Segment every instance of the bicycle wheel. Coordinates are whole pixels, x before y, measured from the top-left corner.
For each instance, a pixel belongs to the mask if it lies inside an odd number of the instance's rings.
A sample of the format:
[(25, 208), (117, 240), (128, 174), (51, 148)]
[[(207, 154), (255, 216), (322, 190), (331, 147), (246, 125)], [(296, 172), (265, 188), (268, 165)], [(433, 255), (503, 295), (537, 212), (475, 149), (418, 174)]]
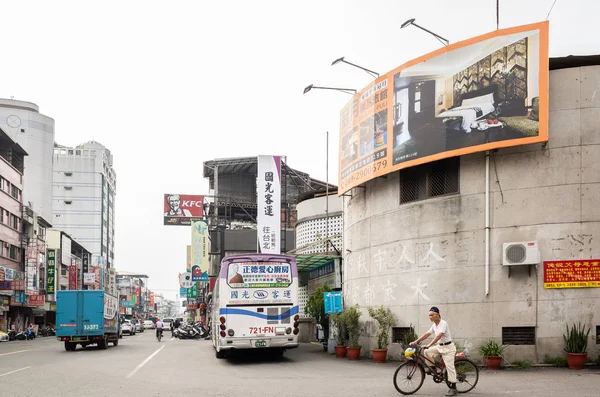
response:
[[(465, 358), (455, 359), (455, 367), (457, 379), (456, 388), (459, 393), (465, 393), (471, 391), (476, 385), (478, 383), (479, 373), (478, 366), (470, 360)], [(450, 382), (446, 380), (446, 382), (450, 387)]]
[(423, 367), (412, 361), (407, 361), (398, 367), (394, 374), (393, 381), (395, 387), (398, 392), (404, 395), (409, 395), (418, 391), (421, 387), (425, 378), (425, 373)]

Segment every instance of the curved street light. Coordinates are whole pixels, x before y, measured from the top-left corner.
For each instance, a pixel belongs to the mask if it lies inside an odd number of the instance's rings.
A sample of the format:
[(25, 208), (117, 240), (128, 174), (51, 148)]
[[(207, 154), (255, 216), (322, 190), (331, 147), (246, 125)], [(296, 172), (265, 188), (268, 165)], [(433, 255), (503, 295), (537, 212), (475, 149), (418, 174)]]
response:
[(357, 93), (357, 90), (355, 89), (342, 88), (328, 87), (316, 86), (312, 84), (311, 84), (304, 88), (303, 94), (305, 94), (314, 89), (334, 90), (343, 92), (348, 94), (353, 95)]
[(380, 75), (376, 72), (365, 68), (350, 62), (349, 62), (344, 59), (346, 57), (342, 57), (337, 59), (332, 62), (332, 66), (337, 64), (341, 62), (346, 63), (350, 65), (365, 71), (371, 75), (371, 76), (376, 78)]
[(415, 18), (413, 18), (406, 21), (402, 24), (400, 28), (402, 29), (408, 26), (412, 25), (432, 35), (446, 46), (449, 45), (449, 41), (446, 39), (427, 29), (426, 29), (415, 23)]

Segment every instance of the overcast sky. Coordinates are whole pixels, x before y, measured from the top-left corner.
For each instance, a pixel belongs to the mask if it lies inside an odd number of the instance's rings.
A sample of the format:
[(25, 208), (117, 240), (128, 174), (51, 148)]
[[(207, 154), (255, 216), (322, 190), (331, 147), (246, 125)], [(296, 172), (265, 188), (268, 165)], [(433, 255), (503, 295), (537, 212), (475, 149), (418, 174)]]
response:
[[(94, 139), (112, 150), (117, 177), (115, 262), (118, 270), (144, 272), (150, 276), (149, 285), (173, 298), (178, 288), (176, 273), (185, 269), (185, 247), (190, 241), (189, 227), (162, 226), (163, 193), (206, 194), (209, 185), (202, 175), (202, 162), (217, 158), (270, 154), (287, 155), (289, 165), (324, 181), (326, 177), (326, 131), (330, 131), (330, 182), (337, 183), (338, 111), (351, 97), (343, 93), (320, 90), (301, 95), (307, 84), (361, 89), (371, 81), (369, 74), (345, 64), (331, 65), (331, 61), (344, 55), (347, 60), (383, 74), (409, 60), (441, 47), (436, 39), (413, 27), (398, 29), (409, 18), (453, 42), (496, 30), (496, 0), (385, 0), (351, 1), (306, 0), (301, 2), (242, 0), (216, 1), (49, 1), (1, 0), (0, 97), (35, 102), (42, 113), (56, 120), (56, 141), (70, 146)], [(600, 0), (557, 0), (550, 17), (550, 56), (599, 54), (597, 31)], [(500, 28), (545, 21), (554, 0), (500, 0)]]

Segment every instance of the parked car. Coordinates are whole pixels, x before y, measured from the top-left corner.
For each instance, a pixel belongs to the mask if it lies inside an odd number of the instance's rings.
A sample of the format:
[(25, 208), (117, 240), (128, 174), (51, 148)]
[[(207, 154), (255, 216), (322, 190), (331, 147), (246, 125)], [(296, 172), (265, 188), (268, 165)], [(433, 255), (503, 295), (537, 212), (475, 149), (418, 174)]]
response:
[(132, 321), (128, 319), (124, 319), (121, 325), (123, 333), (126, 333), (130, 335), (135, 335), (136, 331), (135, 327), (132, 322)]
[(133, 319), (131, 320), (135, 327), (136, 332), (144, 332), (144, 328), (142, 323), (140, 320), (136, 319)]
[(9, 338), (8, 334), (2, 331), (0, 331), (0, 342), (8, 342), (9, 340)]
[(150, 320), (144, 320), (143, 323), (144, 328), (147, 329), (153, 329), (155, 328), (155, 324)]

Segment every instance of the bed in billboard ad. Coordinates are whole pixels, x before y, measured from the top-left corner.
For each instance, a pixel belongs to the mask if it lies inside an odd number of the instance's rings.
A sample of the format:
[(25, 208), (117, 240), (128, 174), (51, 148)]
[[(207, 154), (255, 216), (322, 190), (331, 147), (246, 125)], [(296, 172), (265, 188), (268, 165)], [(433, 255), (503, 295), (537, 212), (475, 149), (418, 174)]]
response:
[(164, 194), (164, 225), (182, 225), (191, 226), (191, 221), (202, 220), (203, 214), (203, 195), (166, 194)]
[(353, 97), (340, 114), (339, 195), (369, 180), (401, 169), (446, 158), (505, 147), (548, 141), (548, 22), (532, 24), (499, 30), (450, 45), (411, 61), (380, 77)]

